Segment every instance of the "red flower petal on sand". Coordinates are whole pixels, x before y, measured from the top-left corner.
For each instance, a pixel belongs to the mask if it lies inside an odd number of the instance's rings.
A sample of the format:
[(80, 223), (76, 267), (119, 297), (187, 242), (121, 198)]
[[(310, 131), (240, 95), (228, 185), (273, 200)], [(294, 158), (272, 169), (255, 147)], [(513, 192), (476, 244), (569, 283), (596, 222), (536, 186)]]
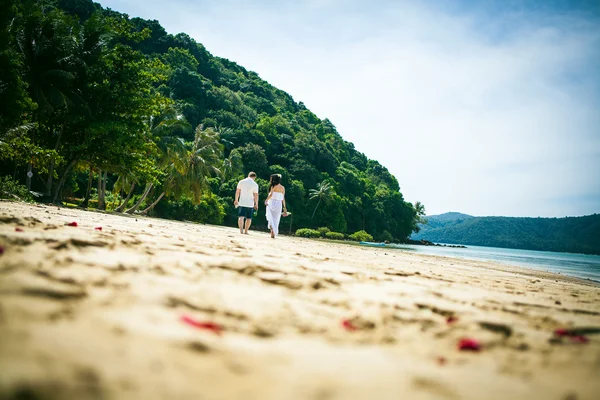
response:
[(458, 318), (454, 316), (451, 316), (447, 317), (446, 321), (448, 325), (452, 324), (458, 321)]
[(15, 230), (17, 232), (24, 232), (24, 230), (22, 228), (18, 227), (16, 227)]
[(352, 323), (350, 320), (346, 319), (342, 321), (342, 325), (346, 330), (351, 331), (356, 331), (357, 329)]
[(95, 227), (94, 229), (98, 231), (102, 231), (102, 227)]
[(589, 342), (589, 339), (585, 336), (581, 335), (577, 335), (575, 336), (571, 336), (571, 338), (570, 338), (573, 343), (576, 343), (585, 344)]
[(196, 328), (209, 330), (219, 335), (221, 334), (222, 328), (220, 325), (210, 321), (206, 322), (197, 320), (189, 316), (184, 315), (179, 319), (183, 322), (191, 326)]
[(478, 351), (482, 348), (478, 340), (471, 338), (464, 338), (459, 341), (458, 345), (458, 349), (460, 350), (467, 351)]
[(589, 342), (589, 340), (586, 336), (582, 335), (578, 335), (575, 331), (563, 328), (559, 328), (554, 331), (554, 334), (559, 337), (569, 337), (570, 339), (573, 343), (577, 343), (584, 344)]
[(74, 221), (66, 224), (67, 226), (76, 227), (78, 226), (78, 223)]

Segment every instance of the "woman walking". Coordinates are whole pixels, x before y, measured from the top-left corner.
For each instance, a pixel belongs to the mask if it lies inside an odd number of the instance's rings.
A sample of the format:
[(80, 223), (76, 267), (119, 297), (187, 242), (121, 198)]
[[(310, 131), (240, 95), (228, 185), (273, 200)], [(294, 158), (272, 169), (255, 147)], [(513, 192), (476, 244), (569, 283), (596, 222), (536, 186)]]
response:
[(282, 211), (287, 216), (287, 212), (285, 200), (285, 189), (283, 185), (281, 185), (281, 175), (277, 174), (273, 174), (270, 178), (269, 194), (265, 202), (266, 208), (266, 217), (270, 231), (271, 238), (275, 238), (278, 234), (279, 223), (282, 215)]

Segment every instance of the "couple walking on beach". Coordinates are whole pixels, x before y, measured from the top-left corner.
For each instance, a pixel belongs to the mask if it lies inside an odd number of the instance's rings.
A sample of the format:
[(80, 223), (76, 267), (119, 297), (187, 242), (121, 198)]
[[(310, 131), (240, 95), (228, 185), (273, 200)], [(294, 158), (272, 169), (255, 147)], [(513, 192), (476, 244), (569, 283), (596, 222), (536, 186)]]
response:
[[(234, 205), (238, 208), (238, 225), (241, 234), (247, 234), (250, 227), (255, 210), (258, 210), (259, 192), (258, 184), (255, 181), (256, 177), (256, 173), (250, 172), (246, 178), (238, 182), (234, 201)], [(281, 182), (281, 175), (277, 174), (272, 174), (270, 178), (267, 200), (265, 200), (266, 210), (266, 216), (271, 238), (275, 238), (278, 234), (280, 218), (288, 215), (285, 200), (285, 189)]]

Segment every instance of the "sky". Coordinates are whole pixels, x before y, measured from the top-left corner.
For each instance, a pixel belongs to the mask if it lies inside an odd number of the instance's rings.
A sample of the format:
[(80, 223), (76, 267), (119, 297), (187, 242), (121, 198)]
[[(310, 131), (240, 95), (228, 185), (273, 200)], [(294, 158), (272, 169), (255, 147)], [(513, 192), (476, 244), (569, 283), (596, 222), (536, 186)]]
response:
[(99, 0), (103, 6), (138, 17), (158, 20), (169, 33), (185, 32), (206, 47), (213, 55), (230, 59), (293, 96), (321, 118), (330, 119), (344, 139), (354, 143), (357, 149), (386, 166), (397, 178), (406, 201), (422, 201), (429, 216), (450, 211), (479, 215), (563, 217), (600, 213), (600, 0), (419, 0), (113, 0)]

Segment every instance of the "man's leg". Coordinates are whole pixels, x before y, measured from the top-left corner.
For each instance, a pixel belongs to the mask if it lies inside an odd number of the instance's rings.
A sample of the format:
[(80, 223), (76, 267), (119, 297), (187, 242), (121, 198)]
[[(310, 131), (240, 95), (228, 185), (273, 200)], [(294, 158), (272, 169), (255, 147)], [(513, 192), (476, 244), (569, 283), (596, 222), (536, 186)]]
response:
[(244, 217), (238, 217), (238, 226), (240, 230), (240, 233), (243, 233), (244, 223)]
[(247, 218), (245, 224), (245, 234), (248, 234), (248, 231), (250, 227), (252, 220), (251, 218)]

